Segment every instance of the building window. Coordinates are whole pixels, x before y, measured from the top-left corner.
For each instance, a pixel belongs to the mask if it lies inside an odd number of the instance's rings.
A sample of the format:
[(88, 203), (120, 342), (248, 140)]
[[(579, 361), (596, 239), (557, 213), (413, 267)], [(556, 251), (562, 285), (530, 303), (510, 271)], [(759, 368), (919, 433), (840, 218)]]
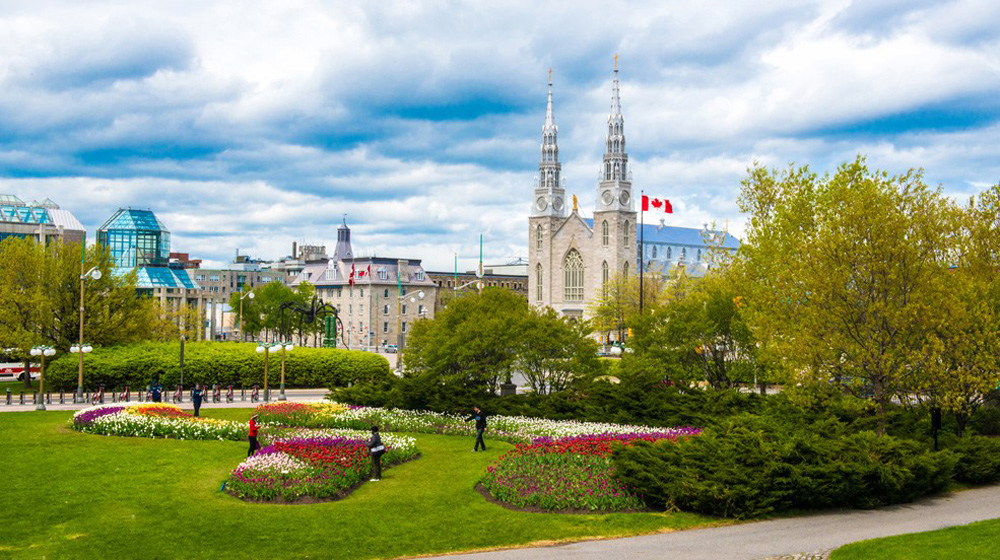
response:
[(609, 277), (610, 273), (609, 268), (607, 261), (602, 262), (602, 292), (606, 297), (607, 291), (607, 285), (609, 281)]
[(540, 302), (543, 301), (543, 272), (542, 265), (538, 264), (536, 267), (536, 301)]
[(567, 255), (564, 262), (564, 296), (566, 301), (584, 301), (584, 271), (583, 260), (579, 252), (573, 249)]
[(670, 260), (671, 258), (671, 249), (672, 248), (668, 247), (666, 249), (666, 260)]
[(609, 246), (609, 226), (606, 220), (602, 222), (602, 246)]
[(386, 289), (384, 291), (384, 297), (388, 298), (389, 296), (389, 291), (390, 290)]
[(386, 305), (385, 304), (383, 313), (387, 315), (388, 313), (389, 315), (389, 305)]
[(655, 246), (653, 246), (651, 251), (652, 253), (651, 257), (653, 258), (651, 259), (656, 259), (657, 257), (657, 247)]
[(702, 251), (699, 249), (697, 251), (697, 261), (699, 261), (700, 263)]
[(629, 228), (630, 224), (627, 220), (624, 223), (624, 231), (623, 236), (625, 248), (629, 246), (630, 240), (630, 232)]
[(680, 256), (682, 260), (686, 260), (686, 248), (682, 248), (681, 252), (681, 256)]
[(536, 229), (536, 250), (542, 250), (543, 246), (543, 235), (542, 226), (538, 225)]
[(361, 303), (359, 305), (359, 314), (364, 314), (364, 305), (365, 304)]
[(360, 291), (360, 297), (363, 298), (364, 298), (364, 288), (361, 288)]
[[(388, 278), (388, 273), (386, 269), (384, 268), (379, 268), (377, 272), (380, 280), (387, 280)], [(388, 296), (388, 291), (386, 291), (386, 296)]]
[(388, 322), (384, 322), (383, 325), (383, 333), (388, 333), (389, 329), (389, 324)]
[(421, 303), (421, 305), (418, 305), (418, 316), (424, 314), (425, 310), (424, 311), (424, 307)]
[(415, 277), (417, 281), (423, 281), (424, 279), (424, 272), (422, 271), (418, 271), (415, 273)]
[(629, 275), (630, 264), (626, 261), (623, 266), (623, 277), (626, 281), (627, 280)]
[(407, 331), (407, 324), (405, 321), (401, 323), (401, 331), (402, 333), (406, 333)]
[(402, 305), (401, 312), (401, 314), (405, 315), (407, 310), (407, 309), (406, 305)]

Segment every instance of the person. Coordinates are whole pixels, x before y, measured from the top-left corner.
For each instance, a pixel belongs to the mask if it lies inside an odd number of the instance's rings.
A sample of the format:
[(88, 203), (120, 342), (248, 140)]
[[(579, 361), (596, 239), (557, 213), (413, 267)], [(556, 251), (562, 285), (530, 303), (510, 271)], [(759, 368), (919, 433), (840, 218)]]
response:
[(249, 430), (248, 434), (249, 446), (248, 457), (253, 456), (255, 452), (260, 448), (257, 440), (258, 430), (257, 420), (258, 416), (257, 414), (253, 414), (249, 421)]
[(162, 402), (162, 395), (163, 387), (160, 383), (158, 379), (154, 379), (152, 384), (150, 390), (152, 401), (157, 403)]
[(476, 438), (473, 452), (478, 451), (481, 445), (483, 452), (486, 448), (483, 438), (483, 434), (487, 425), (487, 420), (486, 415), (479, 406), (473, 406), (474, 414), (467, 418), (466, 421), (475, 420)]
[(378, 426), (372, 426), (371, 430), (372, 434), (368, 447), (372, 460), (372, 467), (373, 471), (371, 481), (379, 481), (381, 478), (381, 457), (385, 451), (385, 447), (380, 438)]
[(194, 417), (199, 417), (199, 413), (202, 402), (203, 396), (203, 390), (202, 385), (200, 383), (196, 383), (192, 391), (192, 401), (194, 408)]

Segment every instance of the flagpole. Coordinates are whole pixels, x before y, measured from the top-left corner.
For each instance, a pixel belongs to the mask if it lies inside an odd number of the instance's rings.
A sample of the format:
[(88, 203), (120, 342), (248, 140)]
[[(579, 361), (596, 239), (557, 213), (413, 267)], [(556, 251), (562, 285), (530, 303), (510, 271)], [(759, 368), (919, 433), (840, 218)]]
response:
[(644, 246), (644, 208), (643, 203), (645, 199), (644, 190), (641, 190), (640, 207), (640, 218), (641, 222), (640, 229), (639, 259), (640, 285), (639, 314), (641, 315), (643, 311), (644, 293)]

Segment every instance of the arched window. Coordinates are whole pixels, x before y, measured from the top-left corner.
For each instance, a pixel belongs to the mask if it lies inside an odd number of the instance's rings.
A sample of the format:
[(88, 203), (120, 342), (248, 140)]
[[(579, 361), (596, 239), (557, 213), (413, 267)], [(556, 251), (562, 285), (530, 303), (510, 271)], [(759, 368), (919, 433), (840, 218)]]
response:
[(630, 242), (630, 232), (629, 225), (630, 227), (629, 221), (626, 220), (624, 223), (624, 244), (627, 248)]
[(625, 262), (623, 266), (623, 279), (627, 280), (629, 275), (630, 266), (628, 262)]
[(686, 259), (686, 248), (682, 248), (681, 255), (681, 259), (684, 260)]
[(390, 290), (386, 289), (384, 291), (384, 297), (386, 297), (386, 299), (389, 295), (389, 291)]
[(701, 258), (701, 254), (702, 254), (700, 249), (698, 249), (697, 254), (697, 261), (699, 261), (700, 263)]
[(605, 297), (607, 294), (607, 285), (609, 281), (609, 266), (606, 260), (602, 264), (602, 293)]
[(609, 226), (606, 220), (602, 222), (602, 246), (609, 246)]
[(672, 248), (668, 247), (666, 249), (666, 260), (670, 260), (671, 258), (671, 249)]
[(657, 257), (657, 247), (654, 245), (651, 250), (651, 257), (652, 259), (656, 259)]
[(541, 250), (543, 247), (543, 233), (542, 226), (538, 224), (536, 231), (536, 249)]
[(541, 302), (543, 299), (542, 293), (543, 295), (543, 269), (541, 263), (536, 266), (536, 301)]
[(572, 248), (564, 260), (564, 299), (567, 301), (584, 301), (584, 271), (583, 260), (579, 252)]

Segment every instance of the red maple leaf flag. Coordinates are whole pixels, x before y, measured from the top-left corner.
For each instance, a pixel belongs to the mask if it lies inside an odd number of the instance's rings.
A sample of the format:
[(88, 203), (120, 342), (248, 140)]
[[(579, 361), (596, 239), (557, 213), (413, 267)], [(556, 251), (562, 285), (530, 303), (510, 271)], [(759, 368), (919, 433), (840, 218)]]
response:
[(350, 273), (348, 282), (349, 286), (353, 286), (354, 284), (355, 272), (355, 266), (352, 262), (351, 272)]
[(660, 199), (656, 198), (650, 199), (647, 195), (642, 195), (642, 211), (650, 211), (650, 207), (651, 207), (657, 210), (662, 210), (666, 213), (673, 213), (672, 206), (668, 199)]

